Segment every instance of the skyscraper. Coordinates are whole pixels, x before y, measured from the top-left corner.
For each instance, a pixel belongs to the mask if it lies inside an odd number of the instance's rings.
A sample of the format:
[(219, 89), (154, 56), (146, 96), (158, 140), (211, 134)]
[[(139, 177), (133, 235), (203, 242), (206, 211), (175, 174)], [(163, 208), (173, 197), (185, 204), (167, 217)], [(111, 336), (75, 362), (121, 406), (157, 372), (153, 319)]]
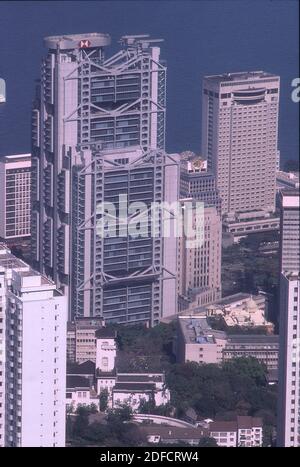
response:
[(104, 49), (111, 43), (108, 34), (89, 34), (52, 37), (44, 39), (49, 51), (42, 65), (42, 75), (33, 111), (33, 186), (32, 242), (35, 267), (54, 279), (58, 287), (68, 296), (69, 316), (102, 316), (110, 322), (129, 322), (146, 321), (155, 325), (163, 315), (176, 311), (176, 241), (168, 241), (160, 236), (156, 238), (100, 238), (97, 234), (97, 224), (101, 216), (97, 214), (97, 205), (113, 201), (119, 214), (119, 194), (127, 196), (128, 203), (145, 202), (148, 210), (152, 202), (177, 201), (179, 185), (177, 156), (170, 156), (164, 153), (165, 135), (165, 110), (166, 68), (160, 60), (160, 48), (147, 36), (126, 36), (121, 39), (123, 48), (111, 57), (105, 58)]
[(299, 229), (300, 220), (299, 205), (299, 190), (287, 189), (280, 192), (280, 209), (281, 213), (280, 218), (280, 230), (281, 234), (280, 251), (280, 268), (281, 272), (294, 271), (298, 271), (300, 268), (300, 252)]
[(300, 323), (300, 263), (299, 250), (300, 236), (299, 213), (299, 191), (293, 190), (286, 190), (281, 193), (281, 222), (280, 241), (281, 263), (280, 288), (280, 338), (279, 361), (278, 419), (277, 436), (277, 442), (279, 446), (293, 447), (300, 446)]
[(30, 236), (30, 229), (31, 219), (30, 206), (31, 184), (31, 154), (19, 154), (17, 155), (10, 155), (0, 158), (0, 237), (2, 240), (9, 241)]
[(202, 155), (208, 159), (208, 170), (213, 170), (222, 201), (222, 213), (230, 216), (238, 212), (256, 211), (260, 210), (270, 212), (275, 211), (276, 167), (278, 145), (279, 77), (262, 71), (234, 73), (204, 77), (203, 84), (202, 133)]
[(54, 283), (31, 269), (28, 265), (14, 256), (4, 245), (0, 244), (0, 327), (1, 331), (0, 340), (1, 347), (0, 357), (0, 446), (28, 447), (63, 447), (65, 443), (65, 402), (66, 380), (66, 331), (67, 309), (66, 299), (56, 289)]
[[(181, 305), (179, 306), (183, 309), (188, 306), (188, 302), (197, 301), (198, 305), (203, 305), (211, 303), (221, 298), (221, 258), (222, 226), (221, 219), (215, 205), (204, 204), (203, 211), (203, 224), (201, 227), (203, 230), (203, 241), (197, 246), (193, 245), (189, 246), (188, 236), (184, 235), (178, 239), (178, 292)], [(196, 223), (197, 210), (193, 208), (193, 223)]]
[[(180, 308), (184, 309), (188, 304), (196, 301), (200, 305), (207, 304), (221, 298), (221, 257), (222, 235), (221, 210), (221, 199), (216, 186), (215, 176), (211, 172), (201, 169), (201, 160), (196, 157), (189, 160), (181, 160), (180, 181), (180, 194), (183, 205), (185, 200), (190, 200), (196, 207), (196, 203), (203, 203), (203, 223), (202, 227), (203, 231), (203, 241), (198, 245), (189, 247), (188, 235), (184, 235), (178, 239), (178, 289)], [(196, 218), (198, 214), (195, 208), (193, 211), (193, 222), (196, 226)]]

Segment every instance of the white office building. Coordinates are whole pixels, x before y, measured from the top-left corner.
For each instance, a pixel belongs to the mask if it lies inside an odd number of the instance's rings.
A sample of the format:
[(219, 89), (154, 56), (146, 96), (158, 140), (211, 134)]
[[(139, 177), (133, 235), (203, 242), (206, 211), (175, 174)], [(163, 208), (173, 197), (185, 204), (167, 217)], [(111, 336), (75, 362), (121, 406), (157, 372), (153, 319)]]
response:
[(280, 290), (280, 337), (279, 360), (279, 378), (277, 442), (279, 446), (292, 447), (300, 447), (300, 441), (300, 328), (300, 261), (299, 250), (300, 236), (299, 213), (299, 191), (292, 189), (283, 191), (280, 198), (281, 204), (281, 239), (280, 243), (281, 263)]
[(61, 447), (65, 445), (65, 401), (66, 379), (66, 330), (67, 312), (66, 299), (57, 291), (53, 282), (33, 270), (22, 261), (13, 256), (4, 245), (0, 245), (0, 303), (1, 349), (0, 434), (0, 445), (20, 447)]
[(284, 189), (280, 194), (280, 205), (281, 209), (280, 224), (281, 239), (280, 246), (280, 254), (281, 262), (280, 266), (281, 272), (286, 271), (300, 271), (300, 242), (299, 240), (300, 236), (299, 232), (300, 218), (300, 214), (299, 210), (300, 206), (299, 199), (299, 189)]
[(278, 156), (278, 121), (279, 99), (279, 77), (262, 71), (233, 73), (205, 77), (203, 83), (202, 145), (202, 154), (208, 161), (208, 170), (212, 170), (216, 178), (217, 187), (222, 199), (222, 214), (233, 215), (238, 212), (257, 211), (274, 212), (275, 208), (276, 178), (276, 168)]
[(280, 343), (279, 366), (279, 404), (277, 436), (278, 445), (288, 447), (300, 447), (300, 357), (300, 297), (300, 277), (299, 273), (282, 273), (280, 281)]
[(30, 236), (31, 218), (30, 204), (31, 188), (31, 154), (20, 154), (16, 155), (11, 155), (0, 157), (0, 238), (7, 241), (12, 239), (25, 238)]

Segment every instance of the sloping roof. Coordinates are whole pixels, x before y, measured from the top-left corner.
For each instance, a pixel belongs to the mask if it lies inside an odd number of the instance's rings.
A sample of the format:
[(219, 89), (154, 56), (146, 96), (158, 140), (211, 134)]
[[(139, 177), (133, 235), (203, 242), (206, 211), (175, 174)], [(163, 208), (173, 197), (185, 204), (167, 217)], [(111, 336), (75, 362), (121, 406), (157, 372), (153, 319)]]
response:
[(76, 376), (71, 375), (73, 376), (67, 376), (66, 388), (69, 389), (81, 388), (88, 389), (90, 388), (90, 383), (88, 379), (84, 377), (80, 376)]
[(96, 372), (96, 377), (99, 378), (105, 379), (110, 378), (116, 378), (117, 374), (117, 371), (115, 367), (112, 371), (106, 371), (108, 372), (102, 371), (98, 368)]
[(148, 436), (152, 436), (159, 435), (162, 439), (185, 440), (200, 439), (208, 434), (207, 430), (200, 428), (193, 428), (175, 427), (159, 425), (152, 424), (150, 425), (142, 425), (143, 429)]
[(95, 373), (95, 363), (89, 360), (80, 364), (76, 363), (71, 363), (67, 365), (67, 374), (72, 375), (94, 375)]
[(228, 336), (228, 343), (239, 344), (266, 344), (275, 345), (279, 344), (279, 336), (277, 335), (263, 335), (255, 334), (251, 335), (245, 334), (234, 334), (236, 335), (232, 335)]
[(238, 428), (241, 429), (250, 429), (253, 427), (262, 427), (263, 425), (262, 419), (260, 417), (242, 416), (238, 416), (237, 419)]
[(209, 424), (209, 431), (212, 432), (232, 432), (237, 431), (237, 422), (235, 421), (215, 421)]
[(137, 382), (133, 383), (128, 383), (122, 382), (120, 383), (116, 383), (116, 384), (113, 389), (114, 392), (139, 392), (152, 391), (156, 388), (154, 383), (139, 383)]
[(96, 338), (102, 338), (115, 339), (117, 336), (117, 332), (114, 330), (107, 328), (103, 327), (96, 330), (95, 334)]
[(119, 383), (120, 382), (135, 382), (139, 383), (146, 382), (144, 383), (153, 382), (163, 382), (164, 380), (164, 374), (157, 374), (147, 373), (149, 374), (143, 373), (139, 374), (137, 373), (118, 373), (117, 378)]

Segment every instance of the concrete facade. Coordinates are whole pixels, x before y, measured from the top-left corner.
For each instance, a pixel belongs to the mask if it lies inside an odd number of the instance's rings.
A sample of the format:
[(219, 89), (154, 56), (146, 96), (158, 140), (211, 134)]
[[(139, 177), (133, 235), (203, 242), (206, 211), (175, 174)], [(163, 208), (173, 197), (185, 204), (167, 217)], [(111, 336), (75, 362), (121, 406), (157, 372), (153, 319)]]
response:
[(1, 434), (0, 443), (5, 446), (26, 447), (65, 447), (65, 411), (66, 337), (67, 308), (65, 299), (56, 289), (54, 283), (31, 269), (26, 263), (14, 257), (5, 246), (0, 245), (0, 270), (2, 295), (2, 324), (4, 331), (1, 346), (1, 371), (3, 384), (5, 388), (5, 398), (1, 407), (1, 425), (4, 429)]
[(279, 383), (277, 441), (278, 446), (293, 447), (300, 447), (300, 441), (299, 431), (300, 427), (300, 356), (299, 348), (300, 338), (300, 277), (299, 272), (286, 272), (281, 274), (280, 283), (280, 346), (279, 369)]
[[(203, 205), (203, 220), (200, 229), (202, 230), (203, 240), (199, 245), (190, 245), (188, 236), (184, 234), (183, 236), (178, 238), (178, 256), (177, 260), (178, 268), (178, 295), (182, 297), (182, 301), (186, 305), (179, 308), (191, 307), (195, 300), (195, 296), (202, 295), (201, 305), (213, 302), (221, 297), (221, 258), (222, 236), (222, 226), (220, 217), (215, 206)], [(192, 208), (192, 213), (193, 223), (196, 223), (197, 210)], [(198, 306), (200, 298), (195, 302), (195, 306)], [(187, 199), (188, 204), (195, 201)], [(184, 199), (182, 203), (184, 207)]]
[(280, 256), (281, 260), (280, 269), (282, 272), (287, 271), (299, 271), (300, 267), (300, 243), (299, 238), (300, 210), (299, 190), (293, 189), (282, 190), (280, 197), (280, 209), (281, 213), (280, 220), (280, 230), (281, 234), (280, 249)]
[(208, 159), (208, 170), (212, 170), (215, 176), (222, 201), (222, 213), (226, 215), (256, 209), (260, 209), (273, 212), (275, 208), (276, 178), (278, 127), (279, 89), (279, 77), (262, 71), (230, 73), (222, 75), (206, 76), (203, 82), (202, 133), (202, 155)]
[(193, 361), (199, 363), (211, 363), (218, 364), (222, 362), (223, 356), (223, 350), (226, 344), (227, 337), (225, 332), (212, 330), (207, 322), (206, 317), (195, 317), (179, 316), (178, 321), (177, 344), (176, 342), (177, 352), (177, 361), (180, 363), (184, 363), (188, 361)]
[(3, 240), (9, 240), (30, 237), (31, 219), (31, 154), (19, 154), (0, 157), (0, 238)]

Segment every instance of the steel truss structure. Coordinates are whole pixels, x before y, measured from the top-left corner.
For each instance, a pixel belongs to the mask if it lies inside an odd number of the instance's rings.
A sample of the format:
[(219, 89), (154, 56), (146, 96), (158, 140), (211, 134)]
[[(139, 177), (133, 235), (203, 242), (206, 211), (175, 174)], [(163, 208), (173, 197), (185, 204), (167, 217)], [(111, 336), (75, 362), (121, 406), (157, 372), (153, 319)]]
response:
[[(160, 59), (159, 40), (153, 40), (146, 36), (125, 36), (121, 39), (122, 49), (111, 57), (105, 59), (104, 48), (110, 41), (108, 35), (95, 34), (51, 37), (44, 40), (50, 51), (42, 64), (41, 76), (33, 109), (32, 130), (32, 157), (33, 161), (32, 192), (32, 247), (34, 267), (54, 279), (57, 285), (69, 298), (69, 316), (82, 315), (101, 315), (114, 322), (141, 321), (156, 323), (162, 315), (162, 301), (167, 299), (163, 284), (168, 276), (175, 281), (176, 267), (171, 270), (165, 264), (166, 253), (162, 238), (156, 238), (141, 246), (136, 245), (129, 239), (126, 245), (122, 243), (122, 256), (117, 267), (116, 246), (96, 237), (96, 204), (123, 193), (125, 182), (131, 199), (147, 202), (163, 200), (168, 167), (177, 162), (164, 153), (165, 140), (166, 68)], [(127, 309), (126, 313), (120, 313), (111, 305), (119, 292), (119, 310)], [(128, 313), (128, 304), (132, 301), (140, 302), (136, 312)], [(114, 177), (124, 178), (128, 181), (115, 182)], [(174, 311), (176, 303), (174, 291)], [(146, 184), (148, 189), (141, 189)]]

